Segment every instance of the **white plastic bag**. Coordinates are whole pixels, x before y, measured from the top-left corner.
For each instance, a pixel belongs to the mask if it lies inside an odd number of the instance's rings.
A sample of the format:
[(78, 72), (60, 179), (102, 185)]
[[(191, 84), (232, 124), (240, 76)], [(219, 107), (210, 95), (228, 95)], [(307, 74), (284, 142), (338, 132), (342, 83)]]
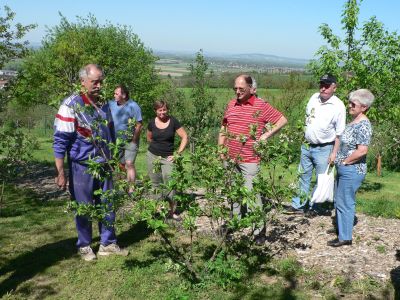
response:
[(334, 175), (335, 166), (334, 165), (329, 173), (329, 169), (330, 167), (328, 164), (328, 166), (325, 173), (319, 174), (317, 177), (317, 186), (312, 196), (311, 200), (311, 204), (316, 203), (322, 203), (326, 201), (333, 202), (334, 192), (334, 184), (335, 180)]

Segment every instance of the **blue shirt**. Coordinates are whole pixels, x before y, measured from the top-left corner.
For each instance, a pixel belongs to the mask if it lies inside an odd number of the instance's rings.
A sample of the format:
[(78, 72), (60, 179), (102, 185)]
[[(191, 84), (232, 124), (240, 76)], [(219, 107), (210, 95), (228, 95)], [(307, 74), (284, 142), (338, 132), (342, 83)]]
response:
[(130, 99), (123, 105), (118, 105), (116, 100), (109, 100), (109, 105), (114, 123), (115, 135), (118, 138), (118, 132), (121, 131), (127, 130), (128, 124), (129, 119), (135, 120), (137, 122), (142, 122), (142, 116), (141, 109), (137, 103)]

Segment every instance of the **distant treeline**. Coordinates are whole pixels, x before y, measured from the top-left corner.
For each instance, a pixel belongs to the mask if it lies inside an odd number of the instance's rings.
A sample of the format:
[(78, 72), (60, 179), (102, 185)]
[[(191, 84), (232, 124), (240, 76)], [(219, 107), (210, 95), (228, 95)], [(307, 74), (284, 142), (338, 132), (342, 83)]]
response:
[[(239, 75), (245, 73), (250, 75), (256, 80), (258, 88), (279, 89), (285, 89), (290, 81), (290, 74), (273, 74), (261, 72), (251, 71), (253, 72), (242, 72), (233, 72), (211, 73), (208, 75), (209, 87), (214, 88), (222, 88), (233, 87), (234, 79)], [(174, 81), (177, 87), (193, 87), (193, 83), (194, 79), (190, 74), (185, 74), (182, 76), (169, 78)], [(303, 73), (296, 73), (299, 75), (299, 79), (305, 84), (303, 86), (307, 89), (313, 89), (318, 88), (318, 84), (313, 79), (312, 75)]]
[[(256, 79), (258, 88), (279, 89), (286, 89), (290, 77), (290, 73), (282, 74), (273, 74), (265, 72), (256, 71), (255, 71), (221, 72), (213, 72), (208, 75), (209, 87), (214, 88), (223, 88), (232, 87), (235, 78), (239, 75), (245, 73), (252, 76)], [(193, 87), (194, 78), (188, 73), (178, 77), (172, 77), (168, 76), (175, 84), (178, 87)], [(294, 72), (293, 73), (299, 74), (301, 81), (304, 82), (306, 87), (312, 89), (318, 88), (318, 84), (314, 80), (311, 74), (303, 72)], [(21, 71), (22, 62), (21, 58), (20, 59), (12, 60), (5, 65), (4, 69), (10, 70)]]

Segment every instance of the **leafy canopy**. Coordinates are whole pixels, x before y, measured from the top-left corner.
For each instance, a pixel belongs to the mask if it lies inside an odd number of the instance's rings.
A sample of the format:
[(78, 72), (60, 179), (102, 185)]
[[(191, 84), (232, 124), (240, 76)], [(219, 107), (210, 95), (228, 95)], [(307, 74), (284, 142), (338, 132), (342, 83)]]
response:
[(130, 89), (132, 97), (141, 105), (145, 112), (151, 110), (151, 103), (156, 93), (159, 80), (154, 69), (154, 63), (156, 59), (152, 54), (151, 50), (147, 49), (130, 27), (121, 25), (116, 26), (111, 24), (100, 25), (94, 16), (90, 15), (86, 18), (78, 17), (76, 23), (70, 22), (61, 14), (60, 24), (50, 29), (42, 42), (42, 47), (27, 57), (23, 64), (22, 71), (14, 90), (16, 100), (21, 104), (29, 105), (36, 104), (48, 104), (57, 107), (62, 99), (74, 91), (79, 80), (78, 72), (81, 67), (89, 63), (96, 63), (103, 67), (106, 77), (104, 89), (107, 100), (112, 98), (114, 87), (118, 84), (124, 84)]
[(359, 22), (359, 15), (361, 0), (346, 0), (341, 21), (345, 37), (341, 38), (334, 34), (328, 24), (322, 24), (319, 29), (326, 42), (316, 53), (316, 58), (309, 66), (316, 78), (327, 72), (337, 75), (339, 86), (337, 93), (341, 99), (346, 98), (349, 92), (360, 88), (367, 88), (373, 92), (376, 98), (374, 103), (368, 114), (369, 118), (375, 123), (375, 137), (381, 139), (376, 144), (378, 153), (388, 153), (386, 162), (392, 167), (398, 166), (400, 159), (400, 143), (399, 139), (400, 117), (400, 91), (398, 87), (400, 83), (400, 36), (395, 32), (389, 32), (384, 26), (374, 15), (360, 27)]
[(37, 26), (33, 24), (29, 25), (23, 25), (19, 23), (15, 24), (14, 29), (12, 25), (15, 15), (15, 14), (8, 6), (4, 6), (3, 11), (4, 9), (5, 16), (0, 16), (0, 69), (3, 68), (4, 64), (10, 60), (15, 58), (22, 57), (26, 52), (27, 41), (22, 42), (20, 41), (28, 31), (36, 27)]
[[(360, 8), (361, 0), (348, 0), (345, 4), (341, 22), (345, 34), (343, 39), (333, 33), (328, 24), (322, 24), (319, 29), (327, 44), (321, 47), (316, 54), (316, 59), (310, 64), (310, 68), (317, 77), (327, 72), (332, 73), (338, 77), (340, 87), (338, 90), (339, 95), (343, 97), (347, 96), (348, 92), (360, 88), (368, 88), (376, 95), (375, 111), (380, 111), (387, 117), (393, 118), (396, 113), (393, 109), (399, 102), (400, 91), (397, 87), (400, 82), (400, 36), (395, 32), (390, 32), (385, 29), (383, 24), (377, 20), (375, 16), (371, 17), (360, 29), (358, 18)], [(385, 108), (389, 110), (382, 110)]]

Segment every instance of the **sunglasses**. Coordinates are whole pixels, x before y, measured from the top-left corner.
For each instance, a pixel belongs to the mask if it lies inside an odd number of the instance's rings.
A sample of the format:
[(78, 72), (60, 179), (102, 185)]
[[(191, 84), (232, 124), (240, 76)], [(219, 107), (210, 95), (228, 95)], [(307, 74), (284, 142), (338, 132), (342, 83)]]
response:
[(242, 93), (246, 91), (246, 88), (244, 88), (234, 87), (233, 90), (235, 93), (237, 90)]
[(352, 107), (350, 108), (354, 108), (359, 105), (359, 106), (364, 107), (368, 107), (365, 105), (360, 103), (356, 103), (352, 101), (349, 101), (349, 105)]
[(320, 88), (330, 89), (329, 88), (333, 85), (330, 83), (326, 83), (320, 82)]

